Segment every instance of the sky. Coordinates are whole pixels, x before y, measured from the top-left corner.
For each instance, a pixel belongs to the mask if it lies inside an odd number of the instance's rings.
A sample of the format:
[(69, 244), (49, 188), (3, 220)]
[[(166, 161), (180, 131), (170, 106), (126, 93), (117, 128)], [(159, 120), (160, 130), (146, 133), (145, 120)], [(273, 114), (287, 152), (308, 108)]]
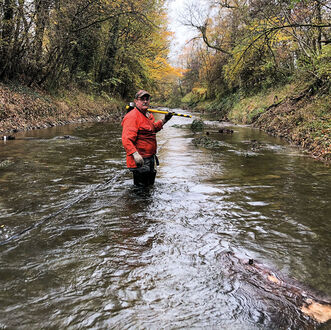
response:
[(176, 58), (181, 54), (182, 50), (186, 43), (196, 35), (196, 32), (191, 28), (184, 26), (180, 23), (180, 20), (183, 20), (183, 15), (185, 15), (185, 4), (187, 4), (189, 0), (168, 0), (168, 17), (170, 22), (169, 27), (170, 30), (175, 33), (174, 37), (171, 44), (170, 59), (171, 62), (176, 62)]
[(189, 19), (188, 14), (189, 13), (188, 6), (195, 12), (194, 16), (201, 22), (201, 18), (206, 17), (208, 10), (208, 1), (204, 0), (168, 0), (167, 2), (169, 25), (169, 30), (175, 33), (171, 46), (169, 59), (172, 64), (176, 65), (176, 60), (182, 52), (184, 46), (191, 40), (199, 35), (196, 29), (191, 27), (184, 26), (182, 22)]

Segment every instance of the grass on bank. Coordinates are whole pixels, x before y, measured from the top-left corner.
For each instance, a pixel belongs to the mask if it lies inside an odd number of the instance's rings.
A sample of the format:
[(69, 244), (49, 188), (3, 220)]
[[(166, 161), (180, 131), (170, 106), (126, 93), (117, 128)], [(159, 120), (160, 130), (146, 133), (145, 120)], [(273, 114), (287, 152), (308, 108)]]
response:
[(285, 99), (288, 95), (292, 95), (296, 88), (293, 84), (288, 84), (288, 85), (262, 92), (253, 96), (243, 98), (236, 101), (233, 105), (232, 109), (228, 113), (228, 117), (232, 122), (244, 124), (252, 124), (259, 115), (260, 115), (273, 104), (279, 103)]

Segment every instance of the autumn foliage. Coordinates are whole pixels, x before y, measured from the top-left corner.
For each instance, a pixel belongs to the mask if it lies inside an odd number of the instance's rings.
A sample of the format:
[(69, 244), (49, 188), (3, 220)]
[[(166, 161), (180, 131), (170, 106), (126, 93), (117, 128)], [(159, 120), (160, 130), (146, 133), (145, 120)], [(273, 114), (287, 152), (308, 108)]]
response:
[(210, 1), (206, 16), (197, 16), (197, 7), (192, 6), (187, 8), (186, 24), (194, 29), (197, 36), (186, 49), (184, 56), (185, 67), (188, 71), (182, 80), (181, 87), (185, 94), (191, 92), (193, 87), (207, 87), (209, 100), (220, 99), (238, 92), (242, 95), (251, 95), (265, 89), (289, 82), (292, 79), (298, 79), (321, 85), (327, 85), (330, 80), (331, 63), (330, 50), (331, 37), (330, 2), (322, 0), (286, 0), (276, 1), (256, 0), (250, 1), (240, 0)]
[(180, 73), (170, 66), (167, 60), (170, 35), (168, 31), (163, 0), (79, 0), (73, 1), (51, 0), (2, 0), (0, 6), (0, 82), (17, 80), (26, 85), (56, 90), (68, 86), (75, 86), (94, 93), (104, 93), (125, 98), (131, 97), (138, 88), (157, 90), (161, 80)]

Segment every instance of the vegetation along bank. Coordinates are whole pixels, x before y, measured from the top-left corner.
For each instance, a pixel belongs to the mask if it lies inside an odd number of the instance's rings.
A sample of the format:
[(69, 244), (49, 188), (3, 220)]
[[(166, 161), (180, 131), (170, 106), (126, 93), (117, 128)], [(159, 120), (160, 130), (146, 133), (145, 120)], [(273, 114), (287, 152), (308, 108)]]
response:
[(38, 129), (79, 122), (110, 120), (115, 120), (120, 117), (124, 107), (124, 102), (120, 100), (114, 99), (104, 96), (97, 96), (85, 93), (78, 90), (72, 90), (64, 91), (56, 95), (52, 95), (41, 90), (34, 89), (18, 84), (5, 85), (0, 83), (0, 137), (9, 136), (16, 132), (34, 129)]
[(216, 119), (228, 119), (236, 123), (251, 124), (274, 135), (280, 136), (308, 151), (313, 157), (331, 162), (331, 111), (330, 107), (331, 71), (331, 14), (329, 1), (324, 0), (236, 1), (206, 1), (198, 6), (188, 5), (182, 15), (184, 24), (197, 33), (170, 63), (170, 43), (173, 39), (173, 32), (168, 30), (167, 0), (125, 0), (111, 1), (99, 0), (91, 2), (80, 0), (73, 2), (43, 1), (17, 1), (7, 0), (0, 7), (0, 136), (20, 130), (46, 127), (72, 122), (92, 120), (119, 120), (123, 114), (125, 103), (131, 101), (138, 88), (151, 91), (154, 99), (152, 103), (170, 107), (186, 107), (213, 113)]
[[(230, 102), (227, 99), (215, 109), (214, 101), (200, 100), (195, 95), (195, 101), (191, 107), (204, 113), (214, 116), (216, 120), (223, 121), (230, 121), (237, 124), (251, 125), (251, 126), (262, 130), (274, 136), (281, 137), (291, 144), (297, 146), (309, 155), (319, 160), (329, 163), (331, 162), (331, 108), (330, 110), (331, 99), (329, 91), (324, 88), (293, 82), (293, 83), (269, 89), (253, 95), (241, 98), (237, 95), (232, 95)], [(189, 105), (184, 103), (182, 107), (189, 107)], [(231, 103), (230, 108), (227, 102)]]

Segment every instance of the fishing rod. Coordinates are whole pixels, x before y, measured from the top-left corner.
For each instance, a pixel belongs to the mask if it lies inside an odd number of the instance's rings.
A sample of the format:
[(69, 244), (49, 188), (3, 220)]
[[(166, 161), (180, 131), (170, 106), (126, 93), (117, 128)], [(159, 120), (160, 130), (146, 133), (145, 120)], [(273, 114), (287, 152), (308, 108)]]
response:
[[(165, 111), (161, 110), (151, 109), (146, 109), (150, 112), (154, 113), (167, 114), (171, 113), (172, 115), (184, 117), (188, 118), (192, 118), (192, 116), (191, 115), (183, 114), (172, 112)], [(128, 104), (126, 107), (127, 112), (132, 111), (130, 110), (134, 109), (133, 103), (132, 105), (131, 102), (129, 106)]]

